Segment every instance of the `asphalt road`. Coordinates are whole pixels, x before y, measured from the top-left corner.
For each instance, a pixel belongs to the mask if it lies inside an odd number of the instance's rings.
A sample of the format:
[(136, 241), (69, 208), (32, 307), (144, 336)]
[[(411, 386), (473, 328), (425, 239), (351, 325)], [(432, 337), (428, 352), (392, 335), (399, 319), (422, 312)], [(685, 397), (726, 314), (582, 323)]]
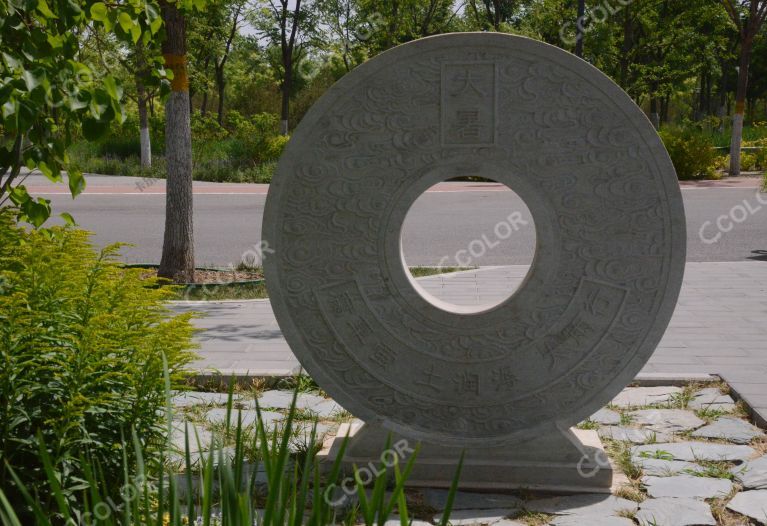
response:
[[(406, 260), (410, 265), (502, 265), (531, 263), (535, 237), (529, 211), (513, 192), (486, 191), (475, 187), (471, 191), (427, 192), (415, 203), (403, 227), (403, 247)], [(67, 195), (42, 192), (52, 203), (54, 213), (69, 212), (81, 226), (94, 232), (94, 240), (99, 246), (120, 241), (134, 245), (123, 248), (125, 262), (158, 263), (160, 258), (164, 220), (164, 194), (136, 190), (128, 178), (90, 177), (89, 191), (105, 188), (103, 192), (82, 194), (74, 201)], [(767, 259), (756, 251), (767, 251), (767, 194), (757, 194), (756, 188), (683, 188), (688, 230), (688, 261), (741, 261), (753, 258)], [(195, 193), (195, 230), (196, 260), (199, 265), (224, 266), (238, 263), (244, 253), (252, 252), (259, 244), (265, 195), (257, 193), (239, 193), (236, 185), (217, 186), (208, 184), (204, 193)], [(41, 178), (30, 178), (29, 186), (44, 185)], [(130, 191), (114, 190), (112, 184), (127, 186)], [(508, 220), (512, 212), (519, 213)], [(161, 190), (161, 183), (153, 190)]]

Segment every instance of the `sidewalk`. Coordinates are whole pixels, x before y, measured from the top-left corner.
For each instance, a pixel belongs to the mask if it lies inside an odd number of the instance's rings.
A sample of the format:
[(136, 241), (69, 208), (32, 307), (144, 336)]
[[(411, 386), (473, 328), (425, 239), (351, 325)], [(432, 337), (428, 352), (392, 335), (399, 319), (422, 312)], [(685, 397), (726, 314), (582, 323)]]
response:
[[(679, 302), (668, 329), (652, 358), (641, 372), (679, 374), (705, 373), (720, 375), (767, 423), (767, 262), (738, 262), (688, 263)], [(199, 369), (215, 370), (225, 374), (247, 374), (257, 376), (283, 376), (295, 373), (300, 366), (281, 334), (268, 300), (218, 302), (182, 302), (174, 304), (174, 310), (203, 312), (207, 315), (194, 323), (205, 331), (199, 336), (201, 360), (194, 364)], [(428, 292), (446, 301), (467, 305), (494, 303), (507, 296), (524, 278), (527, 266), (508, 266), (504, 267), (484, 267), (451, 275), (432, 276), (418, 280)]]

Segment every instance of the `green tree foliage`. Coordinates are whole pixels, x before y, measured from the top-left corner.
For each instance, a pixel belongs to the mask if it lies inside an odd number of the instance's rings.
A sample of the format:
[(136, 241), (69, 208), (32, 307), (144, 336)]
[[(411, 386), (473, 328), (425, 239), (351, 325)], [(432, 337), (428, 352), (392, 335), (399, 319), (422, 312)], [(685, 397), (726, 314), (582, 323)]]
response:
[[(49, 3), (45, 0), (0, 0), (0, 47), (2, 51), (0, 65), (0, 126), (2, 130), (2, 144), (0, 148), (0, 205), (10, 199), (19, 209), (19, 218), (39, 227), (50, 214), (49, 200), (30, 197), (22, 183), (22, 168), (37, 169), (53, 181), (62, 181), (62, 171), (70, 168), (67, 149), (73, 138), (81, 134), (87, 139), (97, 138), (106, 130), (110, 122), (123, 118), (122, 88), (114, 76), (97, 73), (81, 60), (81, 42), (90, 32), (102, 29), (128, 45), (147, 44), (160, 30), (162, 23), (157, 5), (153, 1), (127, 0), (107, 4), (101, 1), (81, 0)], [(69, 169), (68, 182), (73, 197), (84, 189), (85, 181), (79, 172)]]
[(147, 462), (154, 463), (167, 431), (159, 423), (158, 413), (165, 405), (164, 354), (173, 384), (182, 381), (181, 368), (193, 358), (190, 350), (193, 330), (186, 315), (172, 317), (164, 303), (174, 292), (141, 278), (142, 270), (122, 268), (116, 261), (116, 245), (96, 253), (88, 242), (88, 233), (71, 227), (26, 230), (14, 225), (8, 208), (0, 213), (0, 285), (0, 485), (18, 512), (25, 508), (8, 469), (12, 468), (46, 510), (55, 506), (42, 464), (39, 448), (42, 438), (62, 489), (75, 508), (85, 496), (83, 461), (98, 466), (102, 494), (114, 496), (123, 478), (123, 455), (133, 458), (130, 450), (122, 451), (121, 445), (135, 429), (144, 447)]

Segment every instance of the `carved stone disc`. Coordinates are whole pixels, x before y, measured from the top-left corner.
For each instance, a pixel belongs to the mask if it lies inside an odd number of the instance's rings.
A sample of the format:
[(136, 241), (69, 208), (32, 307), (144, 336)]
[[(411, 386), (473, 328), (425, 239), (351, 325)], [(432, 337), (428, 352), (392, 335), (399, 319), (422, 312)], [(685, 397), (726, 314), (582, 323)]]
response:
[[(263, 233), (273, 253), (266, 258), (265, 271), (271, 302), (284, 335), (304, 367), (331, 396), (357, 416), (413, 438), (449, 445), (493, 446), (530, 437), (543, 428), (572, 426), (609, 401), (639, 372), (656, 347), (671, 317), (681, 284), (685, 258), (684, 207), (673, 166), (654, 129), (628, 96), (601, 72), (565, 51), (533, 40), (502, 34), (466, 33), (432, 37), (399, 46), (363, 64), (337, 82), (305, 115), (283, 154), (267, 198)], [(527, 279), (512, 297), (492, 308), (473, 314), (450, 312), (420, 296), (404, 267), (400, 249), (401, 227), (408, 209), (420, 194), (437, 182), (461, 175), (483, 175), (513, 188), (529, 206), (537, 229), (537, 251)]]

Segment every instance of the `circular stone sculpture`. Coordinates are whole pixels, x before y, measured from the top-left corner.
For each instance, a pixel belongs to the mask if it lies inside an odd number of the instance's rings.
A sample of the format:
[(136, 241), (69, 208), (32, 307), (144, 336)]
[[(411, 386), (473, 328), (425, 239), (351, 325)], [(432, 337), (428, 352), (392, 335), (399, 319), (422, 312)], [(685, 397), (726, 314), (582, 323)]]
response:
[[(279, 325), (302, 365), (331, 396), (358, 417), (412, 438), (449, 446), (496, 446), (533, 437), (544, 429), (571, 427), (604, 405), (632, 380), (652, 354), (670, 319), (681, 286), (685, 257), (684, 210), (675, 172), (661, 141), (641, 111), (619, 87), (591, 65), (560, 49), (529, 39), (501, 34), (467, 33), (438, 36), (408, 43), (381, 54), (344, 76), (311, 108), (294, 133), (280, 161), (267, 198), (263, 233), (271, 252), (265, 262), (266, 283)], [(469, 314), (449, 311), (419, 294), (403, 264), (400, 243), (401, 228), (408, 209), (420, 194), (437, 182), (464, 175), (480, 175), (508, 185), (522, 197), (534, 217), (538, 241), (534, 261), (524, 283), (513, 296), (495, 307)]]

